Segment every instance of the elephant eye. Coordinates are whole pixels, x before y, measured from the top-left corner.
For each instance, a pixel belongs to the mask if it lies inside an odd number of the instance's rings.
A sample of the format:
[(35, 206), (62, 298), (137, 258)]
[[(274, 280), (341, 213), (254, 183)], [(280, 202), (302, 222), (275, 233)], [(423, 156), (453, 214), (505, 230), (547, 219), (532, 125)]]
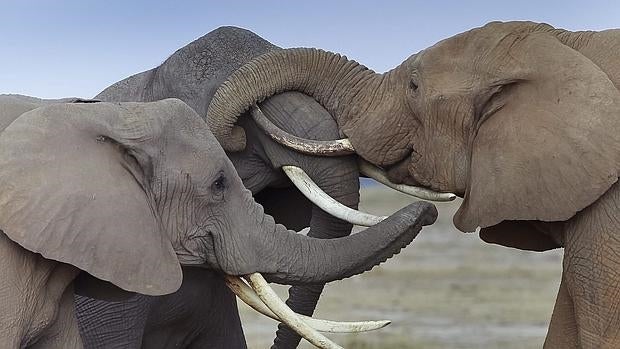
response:
[(418, 86), (416, 82), (412, 79), (409, 83), (409, 87), (412, 91), (416, 91), (418, 88)]
[(226, 187), (226, 179), (223, 174), (220, 174), (216, 180), (212, 183), (211, 187), (213, 192), (215, 193), (219, 193), (223, 191)]
[(227, 187), (227, 182), (226, 178), (223, 173), (219, 173), (215, 180), (211, 184), (209, 193), (206, 197), (215, 202), (219, 202), (223, 200), (225, 195), (225, 190)]

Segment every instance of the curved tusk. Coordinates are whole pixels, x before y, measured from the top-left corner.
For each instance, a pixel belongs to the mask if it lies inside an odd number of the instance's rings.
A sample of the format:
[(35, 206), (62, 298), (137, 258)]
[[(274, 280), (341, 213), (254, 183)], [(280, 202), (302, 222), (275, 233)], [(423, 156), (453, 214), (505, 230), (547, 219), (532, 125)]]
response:
[(388, 217), (385, 216), (377, 216), (355, 210), (340, 203), (326, 193), (315, 184), (312, 180), (301, 168), (294, 166), (282, 166), (283, 170), (297, 188), (312, 202), (326, 212), (335, 217), (356, 225), (364, 226), (368, 227), (376, 224)]
[(349, 155), (355, 153), (355, 149), (348, 139), (342, 139), (327, 141), (311, 140), (295, 136), (283, 130), (275, 125), (265, 116), (257, 105), (253, 106), (251, 113), (257, 125), (275, 141), (282, 145), (304, 154), (326, 156), (338, 156)]
[[(272, 123), (262, 112), (258, 105), (254, 105), (251, 112), (254, 120), (261, 129), (270, 136), (273, 140), (282, 145), (304, 154), (324, 156), (340, 156), (354, 154), (355, 150), (348, 138), (328, 141), (311, 140), (295, 136), (283, 130)], [(366, 175), (391, 188), (406, 194), (414, 196), (425, 200), (442, 202), (455, 200), (456, 195), (452, 193), (441, 193), (425, 188), (393, 183), (387, 177), (384, 171), (364, 160), (360, 159), (360, 171)]]
[(259, 273), (253, 273), (245, 277), (258, 296), (273, 313), (280, 318), (283, 323), (284, 323), (312, 344), (319, 348), (326, 349), (344, 349), (339, 346), (312, 328), (307, 324), (283, 302), (279, 298), (264, 279)]
[(441, 193), (425, 188), (400, 184), (396, 184), (390, 181), (384, 171), (378, 167), (377, 167), (362, 159), (359, 159), (358, 163), (360, 172), (391, 188), (406, 194), (425, 200), (442, 202), (454, 200), (457, 196), (452, 193)]
[[(340, 322), (327, 320), (317, 319), (303, 315), (296, 314), (311, 327), (321, 332), (338, 333), (350, 333), (363, 332), (375, 330), (385, 327), (392, 322), (388, 320), (351, 322)], [(248, 286), (241, 278), (229, 275), (225, 275), (225, 281), (228, 287), (246, 304), (258, 312), (281, 323), (281, 321), (260, 299), (256, 294), (253, 289)]]

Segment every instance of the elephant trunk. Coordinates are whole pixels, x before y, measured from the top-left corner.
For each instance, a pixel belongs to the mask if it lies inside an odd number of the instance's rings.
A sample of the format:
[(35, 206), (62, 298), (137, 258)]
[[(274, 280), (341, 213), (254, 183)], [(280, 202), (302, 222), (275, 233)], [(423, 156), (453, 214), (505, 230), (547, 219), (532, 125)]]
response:
[(257, 262), (257, 270), (272, 282), (295, 285), (302, 284), (316, 284), (329, 282), (349, 277), (369, 270), (388, 259), (410, 243), (417, 235), (423, 226), (431, 224), (435, 221), (437, 214), (436, 208), (432, 204), (424, 202), (417, 202), (402, 209), (378, 224), (354, 235), (332, 239), (319, 239), (305, 236), (288, 230), (282, 225), (274, 224), (271, 218), (267, 224), (273, 225), (273, 230), (262, 238), (258, 247), (262, 257)]
[[(237, 118), (251, 106), (275, 94), (287, 91), (298, 91), (313, 97), (335, 116), (339, 125), (343, 125), (356, 114), (353, 101), (371, 97), (381, 84), (382, 76), (370, 70), (364, 66), (341, 55), (317, 49), (305, 48), (296, 48), (269, 52), (254, 59), (232, 74), (226, 82), (221, 85), (211, 101), (207, 115), (207, 122), (211, 130), (226, 151), (239, 151), (245, 148), (245, 134), (243, 129), (235, 125)], [(364, 106), (365, 102), (357, 104)]]

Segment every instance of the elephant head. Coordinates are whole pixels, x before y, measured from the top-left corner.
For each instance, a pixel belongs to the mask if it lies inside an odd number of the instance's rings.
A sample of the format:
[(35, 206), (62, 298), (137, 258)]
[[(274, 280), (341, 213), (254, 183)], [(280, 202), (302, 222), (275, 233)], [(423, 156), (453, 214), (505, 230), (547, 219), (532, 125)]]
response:
[[(231, 163), (200, 117), (182, 101), (170, 99), (151, 103), (129, 103), (59, 104), (36, 109), (20, 116), (4, 130), (0, 139), (0, 160), (3, 170), (0, 177), (3, 189), (0, 195), (0, 227), (6, 235), (26, 249), (48, 258), (73, 265), (126, 290), (152, 295), (159, 295), (176, 291), (182, 278), (180, 265), (204, 265), (231, 275), (242, 275), (261, 272), (274, 281), (291, 284), (325, 282), (359, 273), (383, 261), (411, 241), (421, 226), (432, 222), (435, 213), (432, 206), (422, 205), (404, 211), (356, 236), (333, 240), (312, 239), (288, 230), (263, 213), (262, 207), (254, 202), (250, 192), (244, 188)], [(343, 248), (352, 244), (360, 249)]]
[(297, 90), (312, 96), (334, 115), (343, 134), (347, 136), (359, 155), (377, 165), (387, 168), (392, 181), (421, 185), (439, 191), (452, 191), (465, 198), (454, 219), (456, 227), (464, 231), (494, 226), (501, 222), (537, 220), (544, 221), (565, 220), (594, 201), (619, 179), (620, 137), (617, 132), (620, 120), (620, 62), (615, 58), (620, 45), (619, 31), (573, 33), (530, 22), (499, 23), (495, 22), (445, 40), (410, 57), (391, 71), (380, 75), (345, 57), (316, 49), (291, 49), (269, 53), (255, 59), (239, 69), (218, 90), (208, 110), (208, 122), (217, 139), (230, 151), (244, 148), (244, 132), (234, 124), (239, 114), (267, 96), (287, 90)]

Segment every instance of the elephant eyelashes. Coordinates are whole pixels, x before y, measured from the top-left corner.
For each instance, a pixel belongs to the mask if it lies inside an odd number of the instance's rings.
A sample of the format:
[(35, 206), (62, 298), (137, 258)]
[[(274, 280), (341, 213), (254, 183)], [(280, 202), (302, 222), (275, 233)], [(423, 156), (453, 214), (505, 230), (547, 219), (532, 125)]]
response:
[(213, 194), (215, 198), (219, 200), (223, 198), (224, 190), (226, 189), (227, 185), (225, 176), (221, 173), (213, 183), (212, 182), (211, 188), (212, 194)]

